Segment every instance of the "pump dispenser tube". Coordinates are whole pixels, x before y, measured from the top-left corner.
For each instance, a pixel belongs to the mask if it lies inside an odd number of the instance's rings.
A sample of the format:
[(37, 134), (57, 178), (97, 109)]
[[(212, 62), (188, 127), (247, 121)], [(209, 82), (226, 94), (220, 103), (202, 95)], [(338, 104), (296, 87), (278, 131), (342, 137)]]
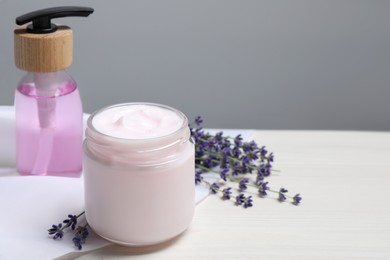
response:
[(51, 160), (51, 156), (53, 148), (53, 144), (54, 134), (56, 126), (56, 103), (55, 94), (58, 87), (56, 83), (56, 79), (54, 75), (49, 73), (45, 74), (39, 73), (34, 73), (34, 77), (36, 85), (35, 86), (37, 93), (37, 103), (39, 126), (40, 130), (38, 139), (39, 138), (35, 161), (32, 170), (32, 175), (41, 175), (46, 174)]

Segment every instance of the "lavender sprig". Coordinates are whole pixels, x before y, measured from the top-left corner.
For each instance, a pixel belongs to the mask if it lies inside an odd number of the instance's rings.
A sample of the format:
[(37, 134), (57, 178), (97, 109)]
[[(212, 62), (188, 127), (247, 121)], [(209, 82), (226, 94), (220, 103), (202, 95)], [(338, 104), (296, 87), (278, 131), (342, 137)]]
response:
[(53, 225), (51, 226), (53, 227), (48, 230), (48, 234), (51, 235), (54, 240), (63, 238), (65, 229), (76, 230), (74, 238), (72, 240), (75, 246), (80, 250), (82, 249), (82, 244), (84, 244), (86, 239), (87, 238), (89, 233), (87, 228), (88, 224), (87, 224), (83, 226), (78, 226), (76, 229), (76, 226), (78, 222), (78, 218), (85, 214), (85, 211), (84, 211), (78, 215), (73, 215), (69, 214), (67, 219), (63, 220), (63, 222), (58, 224), (59, 225)]
[(229, 187), (222, 189), (220, 187), (217, 183), (212, 183), (211, 185), (208, 181), (202, 180), (202, 182), (206, 183), (209, 187), (210, 192), (214, 194), (220, 193), (223, 200), (231, 200), (235, 202), (235, 205), (240, 205), (244, 207), (245, 208), (252, 207), (253, 203), (252, 196), (250, 196), (246, 197), (243, 193), (237, 194), (239, 195), (232, 196), (231, 187)]
[[(231, 188), (220, 189), (219, 185), (216, 182), (211, 184), (203, 180), (202, 174), (206, 172), (214, 172), (219, 174), (221, 179), (226, 182), (238, 182), (238, 189), (241, 193), (235, 196), (236, 205), (242, 205), (246, 208), (252, 206), (252, 196), (247, 197), (241, 192), (245, 192), (249, 186), (255, 187), (258, 191), (259, 197), (265, 197), (270, 192), (278, 194), (278, 201), (283, 201), (290, 199), (294, 205), (298, 205), (302, 199), (299, 193), (293, 197), (286, 194), (287, 190), (282, 188), (278, 191), (268, 188), (268, 181), (263, 181), (274, 171), (272, 163), (274, 162), (274, 154), (268, 152), (265, 146), (259, 147), (255, 141), (245, 142), (240, 134), (235, 137), (224, 136), (222, 131), (213, 135), (205, 131), (201, 126), (203, 120), (199, 115), (194, 122), (195, 126), (190, 128), (192, 137), (195, 142), (195, 164), (196, 168), (195, 175), (195, 184), (204, 183), (210, 188), (210, 192), (214, 194), (220, 193), (223, 199), (231, 199)], [(250, 179), (246, 175), (256, 173), (256, 181), (252, 183)]]

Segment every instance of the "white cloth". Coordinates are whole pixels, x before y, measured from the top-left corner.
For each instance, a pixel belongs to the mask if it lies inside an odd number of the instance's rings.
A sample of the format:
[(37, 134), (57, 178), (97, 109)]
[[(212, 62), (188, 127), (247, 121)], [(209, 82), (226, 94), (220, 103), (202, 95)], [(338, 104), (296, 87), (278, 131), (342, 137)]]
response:
[(0, 106), (0, 167), (13, 167), (15, 164), (15, 116), (14, 107), (8, 106)]
[[(83, 178), (72, 178), (41, 176), (19, 176), (15, 169), (15, 137), (14, 108), (7, 106), (0, 106), (0, 208), (0, 259), (52, 259), (77, 250), (72, 243), (72, 234), (65, 234), (63, 241), (54, 241), (46, 234), (52, 224), (58, 224), (70, 214), (77, 214), (83, 211), (84, 205)], [(83, 247), (83, 251), (93, 250), (111, 244), (91, 231), (86, 243)], [(196, 205), (209, 195), (209, 189), (202, 185), (196, 185)], [(249, 139), (253, 131), (247, 130), (224, 130), (224, 133), (230, 136), (235, 136), (240, 133), (244, 139)], [(208, 173), (203, 176), (209, 183), (219, 180), (218, 174)], [(89, 115), (85, 114), (84, 119), (85, 124)], [(209, 130), (210, 133), (214, 133), (218, 130)], [(86, 220), (81, 217), (81, 222)]]

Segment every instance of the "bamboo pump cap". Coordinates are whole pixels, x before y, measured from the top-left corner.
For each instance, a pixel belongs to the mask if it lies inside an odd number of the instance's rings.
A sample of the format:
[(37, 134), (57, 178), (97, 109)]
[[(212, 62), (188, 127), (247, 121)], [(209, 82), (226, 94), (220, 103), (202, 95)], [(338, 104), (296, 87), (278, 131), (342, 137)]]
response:
[(15, 56), (15, 63), (18, 68), (25, 71), (34, 72), (52, 72), (62, 70), (68, 67), (72, 64), (72, 49), (73, 45), (72, 38), (72, 30), (66, 26), (61, 26), (60, 29), (53, 33), (47, 34), (33, 34), (27, 32), (27, 26), (22, 26), (15, 30), (14, 38)]
[[(16, 19), (16, 24), (21, 25), (14, 32), (14, 46), (15, 64), (19, 69), (30, 72), (36, 72), (43, 73), (64, 70), (72, 64), (73, 34), (71, 28), (64, 25), (59, 25), (51, 23), (51, 19), (55, 18), (73, 16), (81, 16), (86, 17), (94, 11), (92, 8), (84, 7), (69, 6), (67, 7), (57, 7), (38, 10), (18, 17)], [(28, 25), (23, 25), (29, 22), (33, 22)]]

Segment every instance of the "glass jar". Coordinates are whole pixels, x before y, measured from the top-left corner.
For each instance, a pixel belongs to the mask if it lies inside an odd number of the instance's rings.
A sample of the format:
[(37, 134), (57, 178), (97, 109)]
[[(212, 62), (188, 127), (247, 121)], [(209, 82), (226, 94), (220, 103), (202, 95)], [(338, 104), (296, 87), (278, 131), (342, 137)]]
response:
[[(179, 111), (164, 105), (148, 103), (125, 103), (104, 108), (92, 114), (87, 122), (86, 137), (83, 147), (84, 153), (85, 210), (88, 223), (95, 232), (107, 240), (124, 245), (140, 246), (160, 243), (175, 237), (187, 229), (193, 217), (195, 205), (194, 160), (194, 145), (191, 140), (187, 117)], [(159, 136), (143, 138), (126, 138), (114, 136), (109, 133), (104, 133), (98, 129), (94, 123), (99, 115), (107, 114), (116, 109), (123, 110), (135, 108), (133, 106), (143, 106), (147, 109), (160, 109), (172, 112), (180, 118), (180, 126), (176, 129)], [(113, 118), (109, 120), (118, 120)]]

